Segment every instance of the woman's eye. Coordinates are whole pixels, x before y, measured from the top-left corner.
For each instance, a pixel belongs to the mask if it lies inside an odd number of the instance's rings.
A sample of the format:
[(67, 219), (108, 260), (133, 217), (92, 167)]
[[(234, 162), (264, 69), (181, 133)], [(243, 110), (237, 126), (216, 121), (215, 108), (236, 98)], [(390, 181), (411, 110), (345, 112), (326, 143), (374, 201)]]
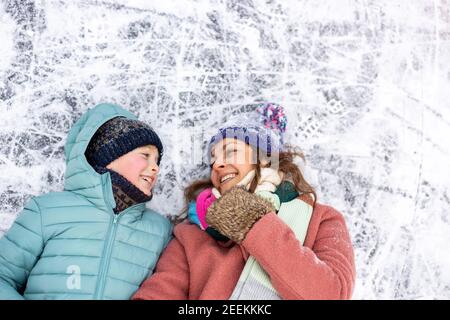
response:
[(142, 156), (146, 158), (148, 158), (149, 154), (143, 153), (141, 153)]
[(226, 155), (228, 156), (232, 154), (233, 153), (235, 153), (239, 150), (235, 149), (229, 149), (231, 150), (227, 150)]

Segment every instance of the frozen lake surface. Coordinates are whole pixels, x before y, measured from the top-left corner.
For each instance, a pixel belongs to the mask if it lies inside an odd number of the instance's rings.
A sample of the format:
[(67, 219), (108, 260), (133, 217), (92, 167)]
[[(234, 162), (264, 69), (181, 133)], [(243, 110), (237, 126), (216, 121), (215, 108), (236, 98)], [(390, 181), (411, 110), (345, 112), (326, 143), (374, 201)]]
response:
[(274, 1), (239, 0), (157, 1), (132, 0), (112, 1), (0, 0), (0, 235), (6, 232), (29, 197), (46, 192), (62, 190), (65, 170), (63, 147), (68, 130), (83, 111), (101, 102), (114, 102), (137, 114), (139, 118), (150, 123), (161, 134), (166, 150), (155, 198), (149, 205), (165, 215), (176, 215), (183, 207), (182, 190), (190, 181), (208, 174), (208, 168), (201, 160), (202, 150), (211, 128), (216, 128), (232, 113), (241, 112), (239, 106), (258, 101), (273, 101), (284, 105), (288, 116), (287, 140), (302, 149), (306, 156), (305, 174), (317, 189), (320, 202), (333, 206), (344, 214), (354, 242), (358, 276), (354, 299), (450, 299), (450, 4), (448, 0)]

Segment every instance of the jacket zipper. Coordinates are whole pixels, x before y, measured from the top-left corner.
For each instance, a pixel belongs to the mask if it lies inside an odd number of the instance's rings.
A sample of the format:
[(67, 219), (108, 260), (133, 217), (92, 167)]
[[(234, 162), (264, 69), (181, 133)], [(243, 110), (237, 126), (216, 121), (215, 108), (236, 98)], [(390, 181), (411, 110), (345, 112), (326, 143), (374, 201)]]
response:
[[(110, 203), (106, 197), (105, 201), (108, 211), (111, 216), (110, 222), (107, 233), (106, 242), (102, 251), (102, 255), (101, 259), (99, 272), (97, 281), (96, 286), (96, 290), (94, 295), (94, 299), (98, 300), (102, 299), (104, 291), (105, 283), (107, 274), (106, 269), (109, 264), (110, 257), (112, 249), (113, 238), (115, 237), (119, 216), (123, 213), (115, 214)], [(108, 194), (107, 189), (108, 189), (107, 184), (103, 184), (103, 193), (105, 196)]]
[[(139, 204), (135, 204), (119, 213), (120, 214), (115, 214), (108, 200), (105, 202), (109, 210), (109, 212), (112, 216), (110, 224), (108, 230), (107, 242), (102, 252), (102, 257), (100, 265), (100, 270), (97, 282), (96, 291), (94, 295), (94, 299), (99, 300), (103, 298), (105, 286), (106, 279), (108, 272), (113, 246), (115, 239), (119, 220), (122, 215), (127, 212), (140, 205)], [(104, 194), (108, 193), (105, 190)]]
[(111, 221), (108, 232), (107, 240), (107, 244), (102, 254), (102, 260), (101, 262), (99, 276), (97, 284), (97, 291), (95, 295), (95, 299), (98, 300), (103, 298), (104, 291), (105, 287), (106, 278), (108, 274), (109, 267), (113, 248), (113, 244), (115, 240), (118, 225), (119, 218), (123, 215), (128, 211), (132, 210), (140, 204), (136, 204), (118, 213), (120, 214), (115, 214), (111, 208), (110, 212), (114, 215)]
[(107, 272), (106, 271), (109, 266), (110, 257), (112, 250), (112, 244), (114, 241), (118, 223), (117, 223), (119, 219), (119, 215), (115, 215), (113, 211), (114, 216), (111, 220), (110, 226), (109, 226), (106, 249), (104, 249), (101, 262), (99, 276), (98, 280), (97, 291), (95, 299), (99, 300), (103, 296), (106, 279)]

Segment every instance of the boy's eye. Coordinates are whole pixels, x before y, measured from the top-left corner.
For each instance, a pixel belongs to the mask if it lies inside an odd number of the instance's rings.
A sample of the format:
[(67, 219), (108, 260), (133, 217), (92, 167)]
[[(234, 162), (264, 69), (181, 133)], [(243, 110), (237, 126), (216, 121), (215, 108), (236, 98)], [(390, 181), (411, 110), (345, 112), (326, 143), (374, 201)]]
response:
[(149, 154), (145, 153), (142, 153), (140, 154), (146, 158), (148, 158)]

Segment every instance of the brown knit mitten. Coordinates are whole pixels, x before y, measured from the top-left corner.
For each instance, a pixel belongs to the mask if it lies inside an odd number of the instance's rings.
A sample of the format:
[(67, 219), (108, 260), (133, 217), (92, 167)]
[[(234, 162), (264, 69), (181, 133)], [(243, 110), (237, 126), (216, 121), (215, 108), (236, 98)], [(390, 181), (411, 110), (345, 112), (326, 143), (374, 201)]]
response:
[(273, 206), (269, 201), (247, 191), (242, 187), (234, 187), (217, 200), (208, 208), (206, 216), (206, 222), (222, 234), (226, 236), (237, 243), (243, 241), (245, 237), (254, 224), (264, 215), (275, 210)]

